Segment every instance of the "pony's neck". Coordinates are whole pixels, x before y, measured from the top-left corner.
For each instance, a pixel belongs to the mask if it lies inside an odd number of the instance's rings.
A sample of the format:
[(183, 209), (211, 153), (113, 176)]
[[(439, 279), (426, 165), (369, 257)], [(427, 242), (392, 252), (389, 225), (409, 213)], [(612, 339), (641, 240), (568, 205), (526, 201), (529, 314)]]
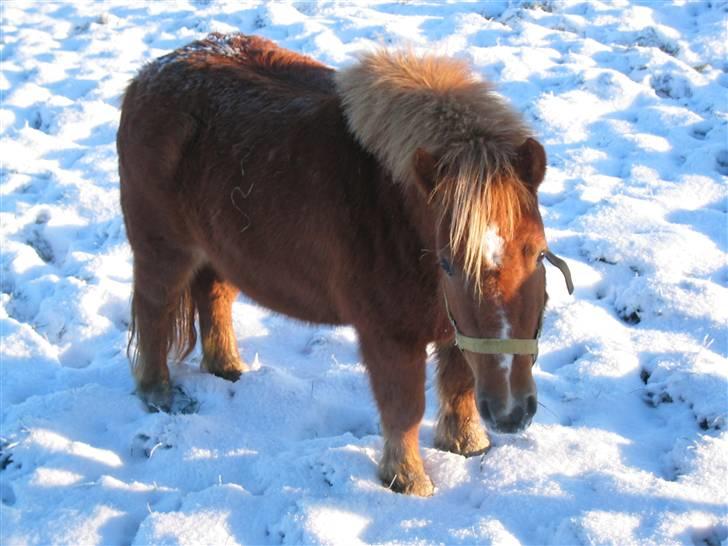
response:
[(398, 184), (402, 192), (406, 210), (409, 217), (409, 221), (416, 231), (422, 245), (422, 251), (436, 251), (436, 228), (437, 216), (433, 208), (422, 190), (411, 183)]
[[(400, 234), (400, 240), (413, 244), (412, 237), (416, 239), (420, 251), (431, 251), (435, 249), (436, 243), (436, 214), (423, 191), (413, 183), (404, 183), (396, 182), (387, 167), (375, 160), (376, 170), (374, 191), (382, 198), (378, 202), (385, 217), (395, 216), (400, 219), (396, 223), (404, 230), (411, 233), (410, 235)], [(373, 180), (366, 180), (365, 184), (371, 184)]]

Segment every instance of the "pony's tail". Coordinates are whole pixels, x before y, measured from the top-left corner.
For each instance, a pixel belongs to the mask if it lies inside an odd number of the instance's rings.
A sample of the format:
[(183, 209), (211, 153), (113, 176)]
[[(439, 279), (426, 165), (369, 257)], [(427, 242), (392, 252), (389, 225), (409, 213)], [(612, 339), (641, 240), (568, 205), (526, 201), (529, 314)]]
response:
[(195, 325), (195, 318), (197, 309), (189, 285), (183, 292), (175, 305), (173, 319), (170, 321), (171, 325), (169, 334), (167, 338), (167, 352), (173, 351), (177, 362), (181, 362), (194, 350), (197, 340), (197, 333)]
[[(126, 352), (133, 371), (138, 378), (146, 374), (139, 367), (147, 364), (140, 354), (143, 350), (145, 339), (153, 339), (146, 336), (156, 336), (157, 340), (166, 338), (166, 355), (172, 353), (176, 362), (181, 362), (193, 351), (197, 341), (197, 333), (195, 325), (195, 319), (197, 310), (190, 286), (187, 286), (176, 299), (170, 302), (164, 314), (155, 321), (152, 327), (143, 331), (139, 327), (138, 295), (136, 289), (132, 298), (129, 331), (129, 338)], [(166, 362), (161, 363), (166, 366)]]

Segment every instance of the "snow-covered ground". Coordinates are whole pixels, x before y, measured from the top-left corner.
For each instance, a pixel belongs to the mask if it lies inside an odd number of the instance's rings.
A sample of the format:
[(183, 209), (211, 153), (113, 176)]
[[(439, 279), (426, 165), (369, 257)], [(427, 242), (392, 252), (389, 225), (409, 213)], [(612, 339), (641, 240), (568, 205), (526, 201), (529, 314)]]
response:
[[(265, 3), (215, 0), (188, 2), (39, 2), (6, 0), (1, 3), (0, 218), (2, 224), (0, 506), (2, 544), (257, 544), (261, 543), (578, 544), (682, 543), (714, 546), (728, 543), (728, 215), (728, 2), (601, 2), (536, 0), (462, 3), (403, 1)], [(379, 486), (375, 469), (382, 447), (377, 415), (352, 329), (315, 327), (289, 321), (241, 299), (234, 308), (241, 353), (255, 368), (235, 384), (198, 372), (199, 352), (173, 371), (175, 380), (199, 402), (195, 414), (147, 414), (135, 396), (125, 354), (132, 269), (119, 206), (115, 146), (119, 98), (127, 82), (145, 62), (212, 31), (258, 33), (338, 67), (351, 61), (355, 52), (378, 45), (418, 47), (466, 58), (526, 115), (547, 149), (551, 163), (540, 197), (550, 247), (569, 261), (577, 289), (569, 298), (557, 270), (548, 271), (550, 297), (536, 377), (543, 405), (527, 433), (494, 437), (495, 447), (483, 458), (467, 459), (431, 448), (437, 396), (431, 379), (422, 436), (424, 463), (438, 489), (431, 499), (404, 497)]]

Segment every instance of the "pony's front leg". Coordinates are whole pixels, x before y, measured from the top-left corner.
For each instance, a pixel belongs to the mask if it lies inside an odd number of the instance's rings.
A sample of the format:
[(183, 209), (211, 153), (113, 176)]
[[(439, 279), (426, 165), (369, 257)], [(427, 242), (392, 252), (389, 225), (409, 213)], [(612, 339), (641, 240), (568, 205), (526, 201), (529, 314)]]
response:
[(379, 476), (383, 484), (398, 492), (423, 496), (433, 495), (434, 490), (432, 482), (425, 472), (419, 452), (418, 436), (420, 423), (425, 407), (425, 365), (426, 355), (424, 346), (408, 347), (380, 336), (364, 336), (360, 335), (363, 356), (369, 371), (372, 387), (380, 413), (384, 438), (384, 452), (379, 467)]
[(467, 456), (482, 454), (490, 447), (490, 442), (481, 423), (474, 396), (474, 380), (473, 375), (461, 352), (456, 346), (438, 347), (437, 355), (438, 359), (437, 378), (440, 407), (434, 442), (436, 448)]

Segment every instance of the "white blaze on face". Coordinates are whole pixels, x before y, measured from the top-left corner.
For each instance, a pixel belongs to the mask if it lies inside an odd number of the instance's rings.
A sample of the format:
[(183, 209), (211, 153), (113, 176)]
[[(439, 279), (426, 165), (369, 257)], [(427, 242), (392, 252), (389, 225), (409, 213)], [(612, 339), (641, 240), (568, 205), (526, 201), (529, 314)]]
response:
[(502, 238), (499, 234), (499, 230), (497, 226), (491, 225), (486, 230), (482, 243), (484, 250), (484, 257), (486, 264), (489, 268), (496, 268), (501, 265), (504, 243)]
[[(513, 399), (511, 391), (511, 378), (513, 361), (514, 355), (510, 354), (501, 354), (499, 357), (499, 366), (500, 368), (506, 376), (506, 382), (508, 390), (508, 394), (505, 406), (506, 415), (511, 412)], [(499, 316), (501, 323), (500, 339), (508, 339), (511, 334), (511, 326), (505, 312), (502, 308), (499, 311)]]
[[(504, 240), (499, 234), (498, 226), (490, 225), (487, 230), (484, 237), (483, 244), (485, 252), (485, 260), (489, 268), (498, 269), (502, 264), (502, 259), (504, 248)], [(507, 413), (511, 412), (513, 398), (511, 392), (511, 377), (513, 361), (513, 355), (509, 354), (501, 354), (499, 357), (499, 367), (506, 376), (506, 381), (508, 390), (508, 394), (505, 408)], [(498, 313), (501, 326), (499, 334), (500, 339), (508, 339), (511, 334), (511, 327), (504, 309), (499, 307)], [(501, 300), (501, 294), (496, 295)]]
[[(485, 261), (490, 268), (497, 269), (502, 265), (502, 258), (504, 247), (504, 240), (499, 234), (499, 228), (495, 225), (490, 225), (487, 229), (482, 242), (485, 252)], [(498, 313), (501, 324), (501, 330), (499, 334), (501, 339), (507, 339), (510, 335), (511, 327), (504, 310), (499, 308)], [(500, 367), (510, 373), (510, 369), (512, 364), (512, 355), (501, 355)], [(497, 294), (497, 299), (502, 299), (501, 294)]]
[[(489, 225), (481, 242), (483, 252), (484, 264), (488, 269), (497, 269), (501, 267), (505, 243), (503, 239), (499, 234), (499, 229), (497, 225)], [(501, 354), (496, 357), (498, 361), (499, 368), (504, 375), (508, 390), (504, 414), (508, 414), (512, 411), (513, 399), (511, 392), (511, 378), (513, 359), (513, 355), (509, 354)], [(500, 324), (500, 331), (495, 335), (501, 339), (508, 339), (511, 334), (511, 326), (506, 314), (504, 308), (496, 303), (498, 317)], [(495, 302), (502, 301), (502, 294), (492, 294)]]

